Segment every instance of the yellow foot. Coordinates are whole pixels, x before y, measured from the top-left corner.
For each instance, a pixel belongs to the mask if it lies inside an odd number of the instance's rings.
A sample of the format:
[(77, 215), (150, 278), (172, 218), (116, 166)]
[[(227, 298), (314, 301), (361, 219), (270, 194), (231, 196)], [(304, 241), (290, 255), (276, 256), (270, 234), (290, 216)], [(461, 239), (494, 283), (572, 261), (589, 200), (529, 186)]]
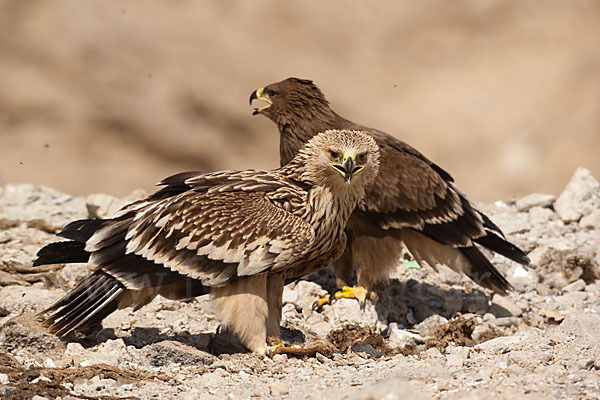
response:
[(369, 299), (376, 302), (378, 295), (374, 292), (359, 286), (355, 287), (344, 286), (341, 290), (335, 292), (332, 300), (330, 295), (326, 295), (325, 297), (321, 298), (315, 302), (312, 306), (313, 310), (318, 310), (322, 308), (325, 304), (331, 304), (336, 301), (342, 298), (353, 298), (358, 300), (362, 310), (366, 304), (366, 300)]
[(353, 287), (344, 286), (341, 291), (336, 292), (334, 296), (335, 300), (343, 298), (353, 298), (358, 300), (362, 310), (366, 304), (366, 300), (369, 299), (372, 301), (377, 301), (377, 294), (374, 292), (359, 286)]
[(289, 345), (282, 343), (280, 343), (275, 345), (266, 347), (264, 353), (267, 356), (271, 358), (275, 355), (278, 354), (283, 353), (285, 348), (290, 346), (287, 346)]
[(313, 303), (312, 308), (314, 310), (319, 310), (326, 304), (330, 304), (330, 296), (328, 293), (327, 295), (319, 299)]

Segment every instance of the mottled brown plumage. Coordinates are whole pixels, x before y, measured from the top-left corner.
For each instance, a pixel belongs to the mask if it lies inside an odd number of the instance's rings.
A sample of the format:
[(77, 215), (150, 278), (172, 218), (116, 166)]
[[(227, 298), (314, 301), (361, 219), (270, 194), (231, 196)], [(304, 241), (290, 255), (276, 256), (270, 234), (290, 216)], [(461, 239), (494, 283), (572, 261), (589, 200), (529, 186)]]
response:
[(357, 129), (370, 134), (380, 147), (380, 175), (367, 190), (367, 194), (348, 222), (349, 239), (347, 251), (334, 265), (339, 287), (347, 285), (352, 281), (353, 264), (356, 264), (358, 285), (368, 288), (374, 283), (387, 277), (398, 261), (403, 243), (420, 263), (425, 262), (435, 268), (439, 264), (445, 264), (457, 271), (463, 272), (481, 285), (503, 294), (511, 289), (511, 285), (474, 244), (479, 244), (522, 264), (528, 264), (528, 259), (522, 251), (507, 241), (499, 228), (473, 205), (455, 185), (451, 176), (411, 146), (381, 131), (360, 125), (342, 117), (333, 111), (320, 89), (309, 80), (290, 78), (257, 90), (251, 94), (250, 103), (256, 99), (266, 101), (266, 105), (253, 113), (266, 116), (277, 125), (280, 135), (280, 159), (282, 166), (293, 158), (304, 143), (320, 131), (328, 129)]
[(345, 248), (344, 228), (348, 218), (364, 194), (365, 185), (373, 181), (378, 169), (378, 149), (373, 139), (361, 132), (329, 131), (315, 136), (287, 165), (273, 171), (227, 171), (205, 174), (190, 172), (172, 176), (159, 184), (166, 186), (149, 197), (125, 206), (110, 219), (74, 221), (59, 234), (71, 241), (50, 244), (39, 251), (35, 265), (86, 261), (97, 270), (62, 299), (41, 314), (49, 314), (44, 322), (55, 334), (64, 335), (74, 330), (84, 331), (117, 309), (132, 305), (137, 309), (159, 294), (169, 298), (185, 298), (212, 293), (224, 326), (234, 331), (251, 351), (265, 351), (267, 336), (278, 336), (281, 316), (281, 298), (284, 280), (321, 268), (339, 257)]

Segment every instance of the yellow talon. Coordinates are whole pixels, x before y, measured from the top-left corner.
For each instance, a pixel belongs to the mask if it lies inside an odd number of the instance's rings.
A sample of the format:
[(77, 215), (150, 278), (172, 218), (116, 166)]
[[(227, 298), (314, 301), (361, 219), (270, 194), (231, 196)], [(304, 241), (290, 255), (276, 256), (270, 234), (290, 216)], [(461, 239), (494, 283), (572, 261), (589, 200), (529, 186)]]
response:
[(357, 299), (361, 305), (361, 309), (365, 307), (367, 298), (374, 302), (376, 301), (378, 297), (376, 293), (362, 287), (354, 287), (344, 286), (342, 289), (334, 293), (333, 298), (329, 295), (327, 295), (314, 302), (312, 306), (313, 310), (318, 310), (322, 308), (325, 304), (331, 304), (336, 301), (340, 299), (345, 298)]
[(265, 350), (265, 355), (271, 358), (275, 355), (280, 353), (282, 349), (287, 347), (289, 346), (283, 343), (281, 343), (275, 345), (266, 347)]
[(330, 302), (330, 296), (328, 293), (327, 295), (319, 299), (313, 303), (312, 309), (314, 310), (318, 310), (322, 308), (325, 304), (329, 304)]
[(344, 286), (341, 291), (335, 292), (335, 299), (337, 300), (341, 298), (353, 298), (358, 300), (362, 308), (366, 303), (366, 299), (368, 298), (373, 301), (376, 301), (378, 296), (375, 292), (369, 290), (362, 287), (352, 287)]

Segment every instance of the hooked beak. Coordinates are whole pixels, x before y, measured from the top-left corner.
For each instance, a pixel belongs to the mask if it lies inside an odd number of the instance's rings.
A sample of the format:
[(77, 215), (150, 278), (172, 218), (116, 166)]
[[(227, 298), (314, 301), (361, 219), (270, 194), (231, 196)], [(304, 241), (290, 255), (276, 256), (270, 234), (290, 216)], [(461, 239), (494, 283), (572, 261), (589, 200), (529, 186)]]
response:
[(332, 164), (332, 167), (342, 175), (346, 180), (349, 185), (354, 175), (360, 172), (364, 168), (361, 166), (357, 167), (354, 161), (355, 156), (351, 153), (346, 153), (343, 157), (343, 165), (337, 164)]
[(252, 115), (256, 115), (268, 108), (272, 105), (272, 101), (267, 97), (263, 96), (264, 88), (260, 88), (250, 94), (249, 102), (250, 106), (254, 100), (261, 100), (267, 103), (268, 104), (261, 108), (255, 108), (252, 114)]

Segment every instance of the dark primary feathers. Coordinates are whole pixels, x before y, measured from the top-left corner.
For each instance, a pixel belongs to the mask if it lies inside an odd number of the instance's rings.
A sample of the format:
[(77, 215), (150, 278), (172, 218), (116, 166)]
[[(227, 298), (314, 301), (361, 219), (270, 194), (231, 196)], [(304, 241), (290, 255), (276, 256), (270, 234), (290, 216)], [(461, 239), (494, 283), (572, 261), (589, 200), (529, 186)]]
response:
[[(274, 171), (224, 171), (206, 174), (191, 172), (174, 175), (161, 182), (164, 187), (148, 197), (125, 206), (110, 219), (95, 219), (76, 221), (67, 225), (59, 235), (69, 241), (50, 244), (39, 251), (35, 265), (51, 263), (86, 262), (98, 269), (72, 291), (41, 314), (49, 314), (45, 322), (57, 334), (64, 335), (73, 330), (82, 330), (98, 323), (115, 309), (128, 306), (141, 307), (158, 294), (171, 298), (186, 298), (208, 293), (215, 288), (237, 288), (236, 283), (255, 276), (283, 274), (283, 278), (310, 269), (321, 268), (339, 256), (345, 245), (344, 227), (350, 214), (364, 194), (364, 188), (377, 174), (378, 150), (374, 141), (367, 135), (358, 132), (330, 131), (317, 136), (307, 144), (289, 164)], [(267, 339), (246, 332), (266, 323), (252, 321), (253, 309), (238, 318), (238, 334), (251, 350), (257, 351)], [(365, 154), (365, 159), (358, 164), (363, 170), (350, 172), (344, 176), (330, 156), (331, 152)], [(272, 320), (279, 321), (280, 315), (268, 316)]]
[[(255, 114), (263, 114), (277, 124), (280, 134), (280, 160), (282, 165), (289, 161), (308, 139), (321, 130), (330, 129), (358, 129), (371, 135), (376, 141), (380, 150), (380, 175), (368, 189), (365, 198), (349, 222), (349, 229), (358, 224), (357, 213), (361, 212), (370, 224), (368, 228), (361, 222), (359, 237), (381, 237), (385, 232), (396, 231), (398, 240), (404, 231), (411, 230), (432, 240), (430, 246), (449, 246), (457, 249), (469, 260), (470, 268), (465, 273), (484, 286), (504, 293), (512, 287), (487, 259), (473, 245), (477, 243), (522, 264), (528, 264), (529, 260), (523, 251), (506, 241), (500, 229), (475, 207), (455, 185), (452, 176), (409, 145), (379, 130), (362, 126), (342, 117), (332, 110), (320, 89), (310, 80), (290, 78), (257, 90), (251, 94), (250, 102), (256, 99), (265, 101), (268, 105), (255, 110)], [(372, 266), (366, 267), (356, 266), (368, 283), (383, 278), (387, 270), (372, 260)], [(368, 252), (354, 249), (354, 263)], [(444, 261), (441, 256), (433, 262), (444, 263), (457, 270), (465, 269)], [(410, 246), (405, 241), (412, 253), (426, 253)], [(413, 246), (420, 246), (417, 240), (408, 240)], [(451, 258), (456, 255), (444, 254)]]

